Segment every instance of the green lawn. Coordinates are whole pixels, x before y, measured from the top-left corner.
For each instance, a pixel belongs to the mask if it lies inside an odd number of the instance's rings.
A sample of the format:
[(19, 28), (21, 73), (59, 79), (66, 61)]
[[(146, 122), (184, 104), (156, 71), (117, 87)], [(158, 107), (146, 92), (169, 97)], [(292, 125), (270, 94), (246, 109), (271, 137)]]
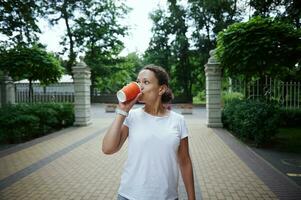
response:
[(206, 104), (206, 100), (198, 98), (199, 97), (193, 97), (193, 104)]
[(295, 153), (301, 153), (301, 127), (297, 128), (280, 128), (279, 132), (275, 137), (273, 140), (272, 144), (272, 148), (279, 151)]

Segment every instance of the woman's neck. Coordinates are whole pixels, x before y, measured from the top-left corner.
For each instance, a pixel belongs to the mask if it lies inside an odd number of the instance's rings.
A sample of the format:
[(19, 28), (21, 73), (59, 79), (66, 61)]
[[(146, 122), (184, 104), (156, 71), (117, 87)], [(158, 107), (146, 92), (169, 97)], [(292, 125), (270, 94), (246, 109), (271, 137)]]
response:
[(158, 103), (156, 104), (151, 105), (149, 104), (145, 104), (144, 109), (144, 111), (148, 113), (149, 114), (156, 116), (162, 116), (166, 115), (166, 111), (167, 112), (165, 108), (162, 103)]

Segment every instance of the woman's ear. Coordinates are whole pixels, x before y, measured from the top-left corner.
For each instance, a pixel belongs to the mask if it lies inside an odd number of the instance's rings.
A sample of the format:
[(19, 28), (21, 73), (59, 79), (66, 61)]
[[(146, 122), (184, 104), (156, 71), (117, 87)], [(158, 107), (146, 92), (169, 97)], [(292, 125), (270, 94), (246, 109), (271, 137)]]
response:
[(159, 95), (161, 96), (166, 92), (167, 88), (167, 86), (165, 85), (161, 85), (159, 89)]

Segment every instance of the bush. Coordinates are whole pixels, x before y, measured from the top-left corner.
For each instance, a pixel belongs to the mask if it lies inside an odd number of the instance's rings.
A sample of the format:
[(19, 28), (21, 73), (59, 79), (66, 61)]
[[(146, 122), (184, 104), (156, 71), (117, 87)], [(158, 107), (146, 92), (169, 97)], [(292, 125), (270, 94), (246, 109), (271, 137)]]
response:
[(281, 125), (279, 126), (284, 127), (301, 127), (301, 109), (280, 109), (280, 113)]
[(244, 95), (242, 93), (236, 92), (228, 92), (224, 91), (222, 94), (222, 100), (224, 104), (224, 105), (231, 101), (233, 101), (235, 99), (241, 100), (244, 99)]
[(206, 101), (206, 97), (205, 90), (198, 92), (196, 96), (194, 97), (193, 98), (193, 103), (195, 104), (199, 104), (207, 102)]
[(58, 127), (59, 122), (56, 115), (57, 115), (57, 111), (49, 104), (33, 104), (29, 109), (29, 110), (31, 113), (39, 118), (39, 126), (40, 134), (43, 135), (55, 130), (59, 128), (59, 125)]
[(0, 109), (0, 143), (17, 143), (26, 141), (49, 133), (56, 130), (72, 125), (74, 118), (74, 112), (72, 104), (62, 104), (50, 103), (48, 104), (25, 104), (11, 105), (4, 107)]
[(230, 101), (226, 104), (222, 113), (222, 119), (224, 126), (230, 130), (241, 139), (245, 141), (252, 142), (256, 146), (260, 146), (266, 143), (277, 133), (279, 125), (279, 113), (278, 108), (275, 104), (249, 100), (240, 100), (237, 99)]
[(74, 106), (75, 105), (66, 103), (64, 104), (56, 104), (56, 106), (53, 106), (53, 109), (57, 111), (57, 115), (56, 118), (58, 119), (59, 127), (67, 127), (72, 125), (75, 119), (74, 116)]

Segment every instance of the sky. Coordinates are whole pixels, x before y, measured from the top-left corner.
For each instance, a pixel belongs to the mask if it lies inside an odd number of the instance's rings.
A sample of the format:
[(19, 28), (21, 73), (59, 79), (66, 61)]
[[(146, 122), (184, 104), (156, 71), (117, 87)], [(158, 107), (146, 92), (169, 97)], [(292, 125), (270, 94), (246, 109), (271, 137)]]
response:
[[(124, 42), (125, 48), (120, 55), (123, 56), (135, 51), (141, 54), (147, 49), (151, 36), (152, 21), (149, 18), (149, 13), (154, 10), (160, 5), (162, 7), (166, 6), (166, 0), (126, 0), (125, 4), (133, 9), (128, 15), (123, 23), (124, 23), (130, 27), (129, 35), (120, 39)], [(40, 36), (40, 40), (42, 43), (47, 45), (47, 50), (49, 51), (58, 52), (62, 50), (59, 44), (65, 28), (62, 20), (57, 26), (49, 27), (47, 21), (42, 20), (38, 22), (42, 32)]]

